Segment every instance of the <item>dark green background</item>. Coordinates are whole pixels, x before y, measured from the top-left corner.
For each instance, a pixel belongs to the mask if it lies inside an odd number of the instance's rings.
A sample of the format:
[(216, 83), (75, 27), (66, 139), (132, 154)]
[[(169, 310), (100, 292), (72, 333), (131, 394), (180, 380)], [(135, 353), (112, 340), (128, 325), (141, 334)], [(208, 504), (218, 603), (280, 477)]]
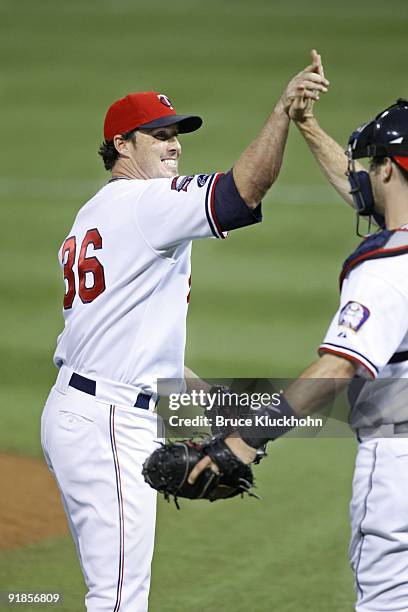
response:
[[(158, 90), (170, 96), (179, 112), (203, 114), (205, 125), (197, 134), (182, 136), (184, 174), (228, 169), (264, 122), (288, 79), (307, 64), (312, 46), (322, 54), (331, 89), (315, 110), (323, 126), (344, 145), (351, 130), (400, 96), (407, 96), (406, 62), (407, 0), (341, 2), (317, 0), (284, 2), (262, 0), (142, 2), (127, 0), (13, 0), (0, 0), (2, 163), (0, 181), (1, 207), (1, 404), (0, 449), (40, 457), (39, 416), (56, 372), (51, 362), (56, 336), (62, 327), (61, 300), (63, 287), (55, 255), (78, 209), (107, 178), (96, 152), (101, 139), (103, 117), (109, 103), (130, 91)], [(351, 440), (281, 440), (270, 449), (270, 458), (256, 471), (261, 500), (237, 500), (216, 504), (184, 502), (181, 513), (160, 501), (151, 597), (151, 612), (218, 611), (336, 612), (351, 609), (354, 595), (347, 559), (348, 530), (347, 511), (355, 443)], [(325, 183), (300, 136), (292, 128), (280, 180), (265, 199), (263, 225), (233, 233), (227, 241), (204, 241), (194, 246), (193, 285), (188, 324), (187, 363), (204, 377), (294, 376), (309, 363), (337, 305), (337, 275), (342, 260), (356, 244), (353, 214)], [(58, 610), (80, 611), (84, 588), (71, 541), (64, 538), (0, 555), (0, 589), (55, 589), (63, 591), (66, 601)]]

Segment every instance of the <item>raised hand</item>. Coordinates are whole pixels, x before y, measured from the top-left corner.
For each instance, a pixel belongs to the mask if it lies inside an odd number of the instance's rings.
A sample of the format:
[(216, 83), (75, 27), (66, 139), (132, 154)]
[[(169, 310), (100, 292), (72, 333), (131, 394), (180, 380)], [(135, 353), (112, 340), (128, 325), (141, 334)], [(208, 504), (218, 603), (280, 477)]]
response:
[[(299, 123), (303, 122), (308, 118), (313, 117), (313, 109), (315, 101), (319, 99), (319, 90), (315, 89), (315, 96), (311, 96), (303, 83), (299, 83), (296, 88), (296, 92), (288, 112), (290, 119)], [(314, 48), (311, 52), (312, 60), (312, 72), (320, 76), (327, 83), (326, 90), (329, 83), (324, 76), (324, 70), (320, 56)]]

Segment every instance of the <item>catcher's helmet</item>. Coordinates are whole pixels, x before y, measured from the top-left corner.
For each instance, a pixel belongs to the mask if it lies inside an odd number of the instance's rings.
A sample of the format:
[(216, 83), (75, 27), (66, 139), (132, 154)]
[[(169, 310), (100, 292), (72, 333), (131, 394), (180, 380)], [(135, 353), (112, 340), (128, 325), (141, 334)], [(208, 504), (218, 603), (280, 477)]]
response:
[(352, 134), (349, 140), (349, 145), (353, 159), (368, 157), (383, 156), (408, 156), (408, 100), (400, 98), (397, 102), (379, 113), (371, 122), (360, 127)]
[(346, 153), (349, 159), (348, 176), (355, 207), (358, 215), (367, 216), (373, 216), (380, 227), (384, 226), (384, 217), (376, 213), (374, 208), (375, 204), (368, 173), (363, 171), (357, 172), (353, 160), (366, 157), (390, 156), (397, 165), (407, 171), (408, 167), (408, 100), (400, 98), (394, 104), (382, 111), (370, 122), (361, 126), (351, 134)]

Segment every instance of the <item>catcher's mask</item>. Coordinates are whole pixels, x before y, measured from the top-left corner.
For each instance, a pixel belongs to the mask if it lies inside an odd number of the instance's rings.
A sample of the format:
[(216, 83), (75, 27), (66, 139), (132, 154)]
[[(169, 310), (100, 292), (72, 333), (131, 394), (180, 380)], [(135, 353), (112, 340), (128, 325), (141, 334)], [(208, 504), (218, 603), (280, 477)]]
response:
[(375, 211), (375, 202), (369, 173), (365, 171), (356, 171), (355, 160), (361, 158), (373, 158), (381, 156), (389, 156), (401, 169), (408, 170), (408, 100), (400, 98), (392, 105), (379, 113), (372, 121), (357, 128), (350, 136), (346, 153), (348, 160), (348, 169), (347, 174), (351, 188), (350, 192), (353, 198), (354, 205), (357, 215), (357, 235), (362, 236), (359, 232), (359, 216), (369, 217), (369, 232), (371, 227), (372, 217), (381, 229), (385, 227), (385, 221), (384, 216)]

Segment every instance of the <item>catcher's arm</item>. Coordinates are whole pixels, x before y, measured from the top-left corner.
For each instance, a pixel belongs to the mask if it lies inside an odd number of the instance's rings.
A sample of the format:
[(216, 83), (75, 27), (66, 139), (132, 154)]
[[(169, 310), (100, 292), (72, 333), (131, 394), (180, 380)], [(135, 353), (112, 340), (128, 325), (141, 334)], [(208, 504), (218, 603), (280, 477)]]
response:
[[(295, 121), (298, 128), (308, 145), (326, 178), (348, 205), (353, 206), (353, 201), (350, 191), (350, 185), (346, 175), (348, 162), (345, 153), (341, 146), (322, 129), (315, 118), (312, 116), (305, 118), (304, 122)], [(302, 93), (295, 99), (293, 111), (296, 111), (296, 105), (303, 105)], [(357, 163), (357, 171), (364, 170), (364, 168), (361, 164)]]
[(289, 128), (289, 109), (296, 94), (297, 87), (302, 86), (305, 98), (318, 99), (319, 93), (328, 91), (329, 82), (317, 72), (317, 66), (312, 63), (290, 80), (270, 116), (258, 135), (243, 152), (233, 167), (233, 176), (238, 192), (249, 208), (256, 208), (269, 189), (276, 180), (280, 171)]
[[(350, 206), (353, 206), (353, 200), (351, 195), (349, 182), (346, 175), (348, 162), (344, 151), (341, 146), (322, 129), (314, 116), (313, 110), (314, 106), (314, 100), (306, 96), (303, 86), (299, 85), (296, 90), (296, 95), (289, 110), (289, 116), (301, 133), (318, 163), (323, 173), (333, 187)], [(312, 55), (313, 63), (317, 67), (316, 71), (322, 77), (324, 77), (324, 72), (321, 57), (314, 49)], [(361, 164), (356, 163), (358, 171), (365, 169)]]
[[(315, 412), (329, 401), (333, 399), (355, 374), (356, 366), (352, 361), (336, 355), (325, 353), (315, 362), (308, 367), (288, 389), (279, 406), (261, 408), (255, 412), (257, 416), (273, 420), (282, 417), (300, 417)], [(293, 426), (270, 426), (261, 430), (254, 425), (253, 427), (244, 427), (239, 430), (240, 436), (234, 434), (226, 438), (225, 442), (233, 453), (244, 463), (250, 463), (254, 460), (256, 453), (256, 448), (287, 433)], [(204, 457), (194, 468), (189, 475), (188, 481), (191, 485), (205, 468), (209, 468), (217, 473), (218, 469), (209, 457)], [(305, 380), (309, 380), (311, 384), (305, 384)]]

